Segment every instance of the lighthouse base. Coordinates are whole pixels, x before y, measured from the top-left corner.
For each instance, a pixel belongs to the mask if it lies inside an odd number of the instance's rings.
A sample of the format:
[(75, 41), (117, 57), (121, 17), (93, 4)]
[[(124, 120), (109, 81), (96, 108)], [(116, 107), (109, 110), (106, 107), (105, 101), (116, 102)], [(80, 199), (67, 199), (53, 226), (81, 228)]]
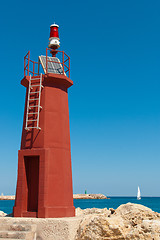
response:
[(20, 208), (16, 207), (14, 207), (14, 217), (22, 217), (37, 218), (55, 218), (70, 217), (74, 217), (75, 215), (75, 207), (68, 207), (48, 208), (42, 208), (37, 211), (39, 212), (22, 212)]
[(75, 209), (73, 205), (72, 175), (71, 168), (70, 150), (65, 149), (53, 148), (44, 149), (34, 148), (36, 149), (19, 150), (18, 157), (18, 175), (16, 195), (15, 205), (13, 211), (14, 217), (27, 217), (50, 218), (67, 217), (71, 217), (75, 216)]
[(75, 216), (75, 208), (74, 206), (72, 207), (65, 207), (45, 208), (39, 209), (38, 213), (38, 217), (40, 218), (44, 218), (45, 215), (45, 218), (52, 218), (54, 215), (54, 218), (60, 218), (65, 216), (66, 217), (71, 217)]

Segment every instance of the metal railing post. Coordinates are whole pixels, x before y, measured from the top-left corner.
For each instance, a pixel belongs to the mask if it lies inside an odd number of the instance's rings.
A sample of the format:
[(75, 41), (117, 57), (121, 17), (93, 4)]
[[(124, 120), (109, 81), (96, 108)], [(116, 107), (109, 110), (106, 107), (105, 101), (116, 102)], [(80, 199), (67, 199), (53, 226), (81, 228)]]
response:
[(39, 72), (40, 68), (39, 70), (40, 66), (40, 61), (38, 57), (38, 75), (39, 77)]
[(24, 57), (24, 76), (25, 76), (26, 64), (26, 57)]
[(70, 57), (68, 58), (69, 60), (69, 79), (70, 77)]
[(46, 74), (48, 74), (48, 58), (47, 56), (48, 52), (47, 54), (48, 49), (46, 47)]
[(29, 68), (30, 56), (30, 51), (28, 51), (28, 71), (27, 75), (29, 76)]
[(63, 76), (64, 74), (64, 50), (63, 52)]
[(35, 62), (33, 62), (33, 76), (34, 76), (35, 64)]

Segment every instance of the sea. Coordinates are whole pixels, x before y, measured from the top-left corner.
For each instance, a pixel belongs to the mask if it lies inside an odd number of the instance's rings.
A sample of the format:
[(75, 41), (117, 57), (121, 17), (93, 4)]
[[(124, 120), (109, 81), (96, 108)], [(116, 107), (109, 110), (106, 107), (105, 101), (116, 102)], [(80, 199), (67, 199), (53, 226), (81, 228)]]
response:
[[(76, 208), (80, 207), (81, 209), (92, 208), (107, 208), (107, 209), (111, 208), (115, 209), (121, 205), (121, 204), (125, 204), (129, 202), (132, 203), (141, 204), (152, 209), (153, 211), (158, 212), (160, 213), (160, 197), (142, 197), (141, 200), (137, 200), (137, 198), (135, 197), (107, 197), (110, 199), (74, 199), (74, 205)], [(14, 200), (0, 200), (0, 211), (2, 211), (8, 214), (12, 213), (13, 208), (14, 204)]]

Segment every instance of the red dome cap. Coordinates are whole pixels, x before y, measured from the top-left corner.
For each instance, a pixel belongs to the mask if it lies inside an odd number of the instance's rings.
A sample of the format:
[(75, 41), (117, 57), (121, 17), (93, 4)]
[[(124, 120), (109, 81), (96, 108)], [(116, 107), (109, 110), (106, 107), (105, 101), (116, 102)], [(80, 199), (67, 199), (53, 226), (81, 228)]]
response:
[(59, 38), (59, 34), (58, 31), (59, 26), (56, 24), (52, 24), (50, 27), (50, 38), (55, 37), (55, 38)]

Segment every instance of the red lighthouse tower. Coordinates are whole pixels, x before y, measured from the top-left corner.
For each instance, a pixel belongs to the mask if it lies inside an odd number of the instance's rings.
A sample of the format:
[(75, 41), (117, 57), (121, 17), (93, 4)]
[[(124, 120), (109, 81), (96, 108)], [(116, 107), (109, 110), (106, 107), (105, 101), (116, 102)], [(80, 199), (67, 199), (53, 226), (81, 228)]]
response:
[(49, 48), (46, 49), (46, 55), (40, 55), (37, 62), (30, 60), (30, 51), (24, 58), (24, 77), (20, 82), (26, 89), (26, 95), (24, 117), (21, 144), (21, 148), (18, 153), (18, 174), (15, 205), (14, 208), (14, 217), (38, 217), (42, 218), (59, 217), (70, 217), (75, 215), (75, 209), (73, 205), (72, 175), (71, 164), (70, 138), (69, 123), (68, 94), (68, 90), (73, 84), (70, 78), (70, 57), (62, 51), (57, 50), (60, 46), (58, 30), (59, 25), (53, 24), (50, 28)]

